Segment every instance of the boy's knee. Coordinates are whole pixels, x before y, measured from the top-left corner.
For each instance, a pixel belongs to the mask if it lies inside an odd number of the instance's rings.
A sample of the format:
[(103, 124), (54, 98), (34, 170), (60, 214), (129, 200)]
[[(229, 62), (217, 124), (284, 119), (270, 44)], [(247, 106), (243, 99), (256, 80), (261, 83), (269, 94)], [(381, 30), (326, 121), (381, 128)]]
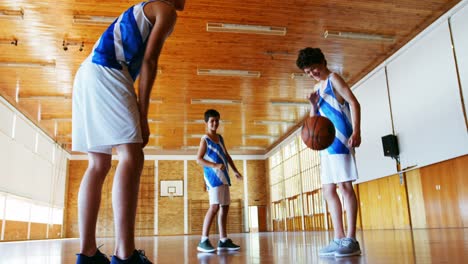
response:
[(215, 213), (217, 213), (219, 209), (219, 204), (211, 204), (210, 206), (210, 210)]
[(109, 171), (111, 168), (111, 161), (110, 159), (98, 158), (94, 158), (90, 160), (88, 164), (88, 170), (90, 170), (100, 175), (106, 175)]

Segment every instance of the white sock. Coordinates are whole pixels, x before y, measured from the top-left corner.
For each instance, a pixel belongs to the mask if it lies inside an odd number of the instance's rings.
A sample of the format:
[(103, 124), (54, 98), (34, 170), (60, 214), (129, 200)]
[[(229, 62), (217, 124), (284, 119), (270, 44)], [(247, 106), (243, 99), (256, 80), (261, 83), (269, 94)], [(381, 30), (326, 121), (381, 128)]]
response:
[(224, 243), (225, 242), (229, 239), (226, 237), (224, 238), (220, 238), (220, 241)]
[(206, 241), (207, 239), (208, 241), (208, 237), (207, 236), (203, 236), (202, 235), (201, 240), (202, 243)]

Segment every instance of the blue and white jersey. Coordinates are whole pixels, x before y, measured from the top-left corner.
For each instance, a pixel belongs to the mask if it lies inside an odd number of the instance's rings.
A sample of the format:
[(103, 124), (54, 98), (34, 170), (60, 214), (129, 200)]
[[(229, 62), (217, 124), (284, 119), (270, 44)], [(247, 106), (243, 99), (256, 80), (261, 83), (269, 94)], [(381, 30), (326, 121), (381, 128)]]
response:
[(319, 97), (318, 103), (319, 111), (319, 115), (326, 117), (331, 120), (335, 127), (335, 139), (330, 147), (325, 150), (329, 154), (350, 154), (352, 150), (348, 146), (348, 140), (353, 132), (353, 128), (351, 122), (351, 114), (349, 105), (346, 101), (342, 104), (338, 101), (333, 88), (329, 77), (326, 82), (327, 82), (326, 87), (323, 92), (318, 91)]
[(225, 165), (225, 169), (221, 170), (210, 167), (203, 166), (204, 172), (204, 178), (208, 189), (219, 186), (224, 185), (231, 185), (229, 176), (228, 171), (228, 162), (225, 148), (223, 139), (221, 135), (218, 135), (221, 142), (217, 143), (213, 141), (206, 135), (201, 138), (205, 140), (207, 146), (205, 154), (203, 158), (207, 161), (215, 163), (222, 163)]
[(148, 38), (153, 26), (144, 13), (143, 8), (146, 4), (153, 1), (146, 1), (132, 6), (119, 16), (107, 29), (101, 36), (93, 48), (91, 56), (93, 63), (104, 66), (120, 70), (123, 70), (122, 63), (126, 66), (134, 82), (140, 71), (141, 66)]

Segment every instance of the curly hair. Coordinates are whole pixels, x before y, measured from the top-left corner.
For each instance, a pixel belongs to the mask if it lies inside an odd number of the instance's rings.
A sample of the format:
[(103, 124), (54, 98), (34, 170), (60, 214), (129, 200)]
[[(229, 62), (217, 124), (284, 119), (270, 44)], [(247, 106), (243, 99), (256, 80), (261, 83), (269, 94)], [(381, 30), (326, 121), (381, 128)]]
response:
[(220, 118), (220, 116), (219, 112), (213, 109), (208, 109), (204, 114), (205, 123), (206, 122), (208, 122), (209, 118), (212, 117), (216, 117)]
[(315, 48), (307, 47), (299, 51), (298, 57), (296, 63), (297, 67), (301, 69), (302, 70), (307, 67), (309, 67), (314, 64), (319, 64), (323, 63), (327, 66), (327, 60), (326, 62), (325, 57), (320, 48)]

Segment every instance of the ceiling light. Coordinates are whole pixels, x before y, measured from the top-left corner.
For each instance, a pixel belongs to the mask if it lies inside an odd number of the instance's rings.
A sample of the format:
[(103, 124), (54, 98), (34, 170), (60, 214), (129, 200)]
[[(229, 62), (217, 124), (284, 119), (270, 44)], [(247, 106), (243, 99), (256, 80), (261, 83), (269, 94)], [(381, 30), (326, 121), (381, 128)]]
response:
[(274, 139), (278, 137), (274, 135), (259, 135), (251, 134), (249, 135), (243, 135), (244, 138), (249, 139)]
[(156, 150), (160, 150), (163, 148), (160, 146), (149, 146), (147, 145), (143, 148), (149, 150), (149, 149)]
[(150, 98), (149, 101), (151, 103), (156, 103), (158, 104), (163, 103), (163, 99), (161, 98)]
[(4, 44), (17, 46), (18, 44), (18, 40), (14, 38), (10, 39), (0, 39), (0, 44)]
[[(195, 119), (193, 120), (189, 120), (184, 123), (188, 124), (205, 124), (205, 120), (201, 119)], [(220, 122), (220, 124), (230, 124), (233, 123), (229, 120), (219, 120)]]
[(20, 95), (19, 100), (71, 100), (71, 97), (69, 96), (21, 96)]
[(148, 123), (162, 123), (163, 121), (159, 119), (155, 119), (149, 118), (148, 121)]
[(272, 99), (271, 103), (272, 105), (279, 106), (309, 106), (310, 104), (308, 102), (304, 101), (273, 101)]
[(185, 137), (194, 138), (200, 138), (206, 135), (204, 134), (186, 134)]
[(240, 77), (250, 77), (259, 78), (262, 74), (258, 71), (237, 70), (219, 69), (197, 69), (197, 75), (202, 75), (219, 76)]
[(55, 62), (11, 62), (1, 61), (0, 63), (0, 67), (12, 67), (31, 68), (55, 68), (56, 64)]
[(254, 120), (254, 125), (281, 125), (294, 124), (297, 122), (293, 121), (285, 121), (277, 120), (279, 121), (273, 120)]
[(99, 16), (98, 16), (78, 15), (73, 16), (73, 23), (75, 24), (94, 25), (108, 25), (114, 22), (116, 18), (117, 17)]
[(199, 146), (182, 146), (181, 149), (186, 150), (198, 150), (199, 148)]
[(270, 35), (278, 35), (282, 36), (286, 35), (287, 29), (284, 27), (265, 26), (257, 25), (245, 25), (239, 24), (217, 23), (206, 23), (206, 30), (209, 32), (220, 32), (243, 33), (259, 34)]
[(240, 100), (219, 99), (191, 99), (191, 104), (242, 104), (242, 101)]
[(291, 79), (304, 79), (308, 78), (308, 75), (304, 73), (291, 73)]
[(73, 120), (70, 118), (52, 118), (54, 119), (50, 119), (58, 122), (70, 122)]
[(23, 19), (24, 14), (23, 10), (19, 9), (20, 10), (0, 10), (0, 19)]
[(234, 149), (249, 150), (265, 150), (265, 148), (264, 147), (256, 146), (238, 146), (233, 148), (236, 148)]
[(323, 33), (324, 38), (332, 38), (353, 39), (360, 40), (381, 41), (385, 41), (392, 42), (396, 39), (395, 38), (394, 36), (375, 34), (361, 33), (351, 32), (329, 31), (328, 30)]

